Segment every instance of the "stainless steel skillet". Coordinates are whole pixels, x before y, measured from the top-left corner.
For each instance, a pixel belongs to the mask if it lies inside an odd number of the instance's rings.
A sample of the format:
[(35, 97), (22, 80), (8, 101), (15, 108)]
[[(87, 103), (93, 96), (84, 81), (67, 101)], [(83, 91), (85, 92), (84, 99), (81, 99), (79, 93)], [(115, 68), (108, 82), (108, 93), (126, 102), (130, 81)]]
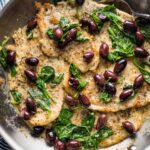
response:
[[(1, 67), (0, 69), (0, 77), (4, 79), (5, 81), (0, 90), (0, 133), (11, 146), (14, 150), (52, 150), (52, 148), (48, 147), (42, 139), (37, 139), (30, 136), (28, 129), (22, 119), (17, 116), (17, 114), (14, 109), (9, 103), (9, 92), (7, 84), (7, 78), (5, 73)], [(10, 0), (10, 1), (0, 14), (0, 39), (1, 39), (6, 35), (10, 36), (14, 30), (20, 27), (25, 25), (28, 19), (32, 17), (35, 13), (34, 7), (34, 1), (36, 0)], [(150, 131), (149, 133), (150, 125), (150, 120), (148, 120), (138, 134), (138, 136), (136, 140), (128, 139), (116, 145), (106, 149), (107, 150), (126, 150), (126, 148), (133, 144), (137, 145), (136, 146), (136, 150), (143, 150), (145, 149), (150, 150), (150, 147), (147, 146), (150, 145)], [(127, 5), (120, 3), (116, 3), (117, 7), (125, 11), (126, 11), (130, 12), (129, 7), (128, 9)], [(40, 1), (44, 2), (47, 0), (42, 0)], [(134, 146), (133, 149), (135, 148)]]

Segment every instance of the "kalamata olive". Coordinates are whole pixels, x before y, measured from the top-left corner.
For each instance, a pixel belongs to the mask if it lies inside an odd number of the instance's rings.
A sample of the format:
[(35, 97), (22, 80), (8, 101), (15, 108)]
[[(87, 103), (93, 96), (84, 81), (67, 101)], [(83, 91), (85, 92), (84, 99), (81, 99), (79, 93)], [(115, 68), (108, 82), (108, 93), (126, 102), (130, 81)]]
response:
[(21, 117), (25, 120), (29, 120), (30, 118), (30, 113), (26, 110), (28, 109), (24, 108), (21, 110)]
[(31, 133), (33, 137), (34, 136), (37, 137), (41, 135), (43, 132), (45, 128), (42, 126), (35, 126), (37, 127), (33, 127), (33, 129)]
[(121, 93), (119, 97), (120, 101), (124, 101), (128, 99), (133, 93), (133, 89), (128, 89), (126, 90), (125, 90)]
[(95, 75), (94, 76), (94, 80), (96, 84), (97, 85), (102, 88), (103, 88), (105, 84), (105, 80), (103, 76), (98, 74), (97, 74)]
[(146, 58), (149, 54), (144, 48), (136, 47), (134, 51), (136, 57), (141, 58)]
[(60, 40), (63, 34), (63, 30), (59, 27), (55, 28), (53, 31), (54, 37), (58, 40)]
[(75, 140), (71, 140), (67, 142), (66, 145), (67, 150), (79, 150), (81, 146), (81, 143), (79, 141)]
[(65, 150), (65, 143), (57, 139), (58, 140), (55, 140), (54, 146), (54, 150)]
[(96, 23), (94, 21), (90, 21), (88, 26), (90, 34), (91, 33), (92, 34), (97, 32), (98, 30)]
[(125, 68), (127, 64), (127, 61), (124, 59), (122, 59), (118, 61), (117, 62), (115, 65), (114, 69), (114, 73), (118, 74), (122, 72)]
[(29, 70), (25, 70), (24, 72), (28, 80), (32, 81), (30, 82), (35, 82), (37, 78), (35, 73), (33, 71)]
[(29, 113), (30, 111), (31, 114), (35, 114), (36, 112), (36, 105), (34, 101), (32, 100), (34, 99), (28, 98), (27, 98), (25, 102), (26, 106), (26, 107)]
[(123, 27), (125, 31), (129, 31), (135, 33), (137, 30), (137, 26), (135, 22), (133, 21), (124, 21), (123, 26)]
[(89, 107), (91, 104), (89, 98), (85, 95), (81, 93), (80, 93), (78, 98), (82, 106), (83, 105), (85, 107)]
[(84, 4), (85, 0), (76, 0), (76, 4), (80, 6)]
[(32, 57), (28, 58), (25, 60), (26, 64), (27, 64), (31, 66), (37, 66), (39, 62), (39, 59), (35, 57)]
[(118, 79), (117, 75), (113, 72), (108, 70), (106, 70), (104, 74), (105, 79), (113, 82), (116, 82)]
[(98, 130), (102, 129), (106, 124), (107, 122), (107, 115), (103, 113), (102, 115), (101, 113), (97, 121), (96, 128)]
[(8, 50), (7, 55), (7, 61), (9, 65), (14, 65), (16, 61), (16, 52), (11, 50)]
[(82, 18), (80, 21), (80, 22), (82, 25), (82, 27), (86, 27), (89, 26), (91, 20), (88, 18)]
[(144, 35), (139, 31), (138, 30), (135, 34), (136, 43), (138, 46), (142, 46), (145, 40)]
[(141, 87), (142, 87), (142, 86), (144, 82), (144, 78), (142, 74), (138, 76), (137, 76), (135, 80), (134, 81), (134, 88), (137, 89)]
[(75, 89), (77, 89), (79, 84), (79, 81), (76, 79), (72, 77), (70, 77), (69, 81), (69, 85)]
[(116, 93), (116, 88), (114, 84), (110, 82), (109, 82), (105, 84), (105, 88), (106, 92), (107, 92), (112, 95), (115, 95)]
[(123, 127), (129, 134), (134, 135), (136, 134), (135, 128), (133, 124), (132, 123), (128, 121), (124, 121), (123, 123), (122, 121), (122, 125)]
[(65, 38), (64, 41), (59, 41), (58, 44), (58, 48), (63, 49), (68, 45), (69, 41), (66, 41), (69, 39)]
[(108, 21), (107, 15), (106, 17), (104, 14), (99, 14), (98, 16), (100, 20), (104, 23), (104, 22)]
[(105, 59), (107, 59), (109, 52), (109, 47), (107, 43), (102, 43), (100, 47), (100, 51), (99, 49), (100, 53), (100, 56)]
[(36, 18), (32, 18), (32, 19), (28, 21), (27, 28), (30, 30), (34, 29), (34, 27), (35, 29), (37, 25), (37, 21)]
[(66, 102), (69, 106), (74, 107), (78, 105), (78, 101), (76, 100), (71, 96), (67, 95), (65, 98)]
[(49, 129), (47, 129), (46, 132), (46, 143), (47, 141), (48, 145), (53, 146), (55, 142), (56, 138), (56, 137), (53, 132)]
[(91, 51), (89, 52), (84, 53), (83, 57), (86, 62), (90, 62), (94, 56), (94, 53)]
[(68, 31), (67, 40), (68, 42), (72, 41), (76, 39), (77, 31), (77, 30), (78, 29), (74, 28)]

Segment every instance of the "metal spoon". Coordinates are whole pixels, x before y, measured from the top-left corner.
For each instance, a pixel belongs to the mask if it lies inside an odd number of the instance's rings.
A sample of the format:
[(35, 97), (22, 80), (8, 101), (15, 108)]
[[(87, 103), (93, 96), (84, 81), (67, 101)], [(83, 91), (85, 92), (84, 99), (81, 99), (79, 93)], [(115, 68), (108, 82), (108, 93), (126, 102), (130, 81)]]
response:
[(121, 0), (128, 4), (132, 11), (135, 16), (143, 17), (150, 18), (150, 1), (148, 0)]

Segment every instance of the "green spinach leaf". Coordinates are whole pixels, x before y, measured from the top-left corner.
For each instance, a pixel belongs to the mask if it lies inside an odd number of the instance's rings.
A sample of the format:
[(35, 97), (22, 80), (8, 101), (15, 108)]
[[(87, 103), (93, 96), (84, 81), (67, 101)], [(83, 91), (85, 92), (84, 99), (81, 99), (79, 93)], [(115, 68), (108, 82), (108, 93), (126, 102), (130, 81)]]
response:
[(60, 73), (57, 77), (56, 75), (52, 81), (52, 84), (56, 85), (60, 84), (64, 77), (64, 76), (63, 72), (61, 75)]
[(78, 126), (71, 123), (71, 120), (70, 120), (73, 114), (73, 112), (66, 108), (63, 108), (61, 112), (59, 117), (58, 118), (55, 122), (52, 128), (53, 128), (53, 131), (60, 140), (64, 141), (73, 140), (77, 140), (81, 142), (83, 150), (84, 149), (97, 149), (100, 142), (105, 139), (113, 135), (113, 131), (109, 128), (108, 127), (104, 127), (104, 128), (94, 133), (90, 132), (94, 124), (95, 118), (94, 113), (90, 113), (83, 118), (81, 126)]
[(73, 28), (75, 28), (79, 26), (79, 24), (77, 23), (73, 23), (71, 24), (69, 19), (64, 17), (61, 17), (60, 20), (59, 25), (62, 29), (65, 33), (66, 32)]
[(47, 32), (47, 36), (48, 35), (50, 39), (55, 39), (54, 35), (53, 30), (52, 28), (49, 28)]
[(55, 77), (55, 71), (53, 67), (49, 66), (44, 66), (41, 70), (41, 71), (38, 78), (39, 78), (45, 82), (48, 82)]
[(5, 37), (5, 38), (2, 42), (0, 46), (0, 63), (4, 69), (5, 71), (10, 72), (12, 77), (14, 77), (17, 73), (16, 69), (16, 65), (9, 65), (7, 62), (7, 58), (8, 52), (7, 48), (6, 50), (4, 46), (8, 43), (9, 38), (7, 37)]
[(77, 91), (81, 91), (86, 87), (87, 83), (87, 82), (81, 79), (81, 75), (80, 71), (76, 66), (75, 64), (71, 64), (69, 70), (71, 75), (77, 79), (79, 83), (77, 90)]
[(82, 32), (79, 32), (78, 30), (76, 37), (76, 41), (80, 42), (84, 42), (90, 40), (87, 38), (82, 36)]
[(99, 99), (103, 101), (105, 103), (109, 103), (111, 101), (112, 97), (111, 95), (106, 92), (102, 92), (100, 95)]
[(122, 58), (127, 57), (133, 57), (134, 55), (134, 43), (127, 37), (123, 34), (123, 33), (116, 25), (112, 24), (111, 24), (108, 30), (109, 31), (109, 35), (112, 41), (112, 46), (115, 50), (113, 52), (109, 53), (108, 58), (108, 60), (112, 61), (116, 61)]
[(40, 78), (38, 78), (36, 82), (36, 84), (39, 90), (40, 89), (41, 90), (44, 96), (48, 99), (51, 99), (54, 103), (55, 101), (55, 100), (51, 94), (47, 89), (46, 86), (45, 81)]
[(149, 85), (150, 83), (150, 72), (145, 69), (145, 64), (140, 63), (138, 60), (138, 59), (135, 58), (134, 61), (134, 63), (138, 68), (143, 75), (145, 80), (145, 83), (146, 81)]
[(13, 100), (11, 102), (12, 104), (17, 105), (21, 103), (22, 94), (20, 93), (16, 90), (12, 90), (10, 91), (12, 96), (13, 96)]
[(41, 91), (35, 88), (36, 89), (29, 89), (29, 91), (28, 91), (31, 97), (35, 100), (39, 107), (45, 111), (51, 112), (50, 111), (50, 100), (46, 97), (45, 96)]
[(90, 112), (86, 113), (86, 114), (82, 121), (82, 126), (86, 127), (90, 132), (92, 128), (93, 128), (95, 120), (95, 116), (93, 112)]

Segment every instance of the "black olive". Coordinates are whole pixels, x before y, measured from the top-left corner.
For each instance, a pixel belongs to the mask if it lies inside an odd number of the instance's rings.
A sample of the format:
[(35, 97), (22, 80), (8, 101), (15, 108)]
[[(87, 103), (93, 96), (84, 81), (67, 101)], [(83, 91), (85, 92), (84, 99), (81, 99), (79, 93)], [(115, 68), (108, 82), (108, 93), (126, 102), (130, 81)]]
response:
[(71, 96), (67, 95), (65, 98), (66, 102), (69, 106), (74, 107), (78, 105), (78, 101), (76, 100)]
[(63, 30), (59, 27), (55, 28), (53, 31), (54, 37), (58, 40), (60, 40), (63, 34)]
[(118, 61), (117, 62), (115, 65), (114, 69), (114, 73), (118, 74), (122, 72), (125, 68), (127, 64), (127, 61), (124, 59), (122, 59)]
[(34, 136), (37, 137), (41, 135), (43, 132), (45, 128), (42, 126), (35, 126), (37, 127), (33, 127), (33, 129), (31, 133), (33, 137)]
[(85, 107), (89, 107), (91, 104), (89, 98), (85, 95), (81, 93), (80, 93), (78, 98), (82, 106), (83, 105)]
[(26, 106), (26, 107), (29, 113), (30, 112), (31, 114), (35, 114), (36, 112), (36, 105), (33, 99), (29, 98), (27, 98), (25, 102)]
[(57, 139), (58, 140), (55, 140), (54, 146), (54, 150), (65, 150), (65, 143)]
[(82, 25), (82, 27), (86, 27), (89, 26), (91, 20), (88, 18), (82, 18), (80, 21), (80, 22)]
[(90, 21), (89, 26), (88, 24), (89, 31), (92, 35), (93, 34), (97, 32), (98, 30), (96, 23), (94, 21)]
[(134, 135), (136, 134), (135, 128), (133, 124), (132, 123), (128, 121), (124, 121), (122, 124), (123, 127), (129, 134)]
[(79, 84), (79, 81), (76, 79), (72, 77), (70, 77), (69, 81), (69, 85), (75, 89), (77, 89)]
[(8, 50), (7, 55), (7, 61), (9, 65), (14, 65), (16, 61), (16, 52), (11, 50)]
[(106, 92), (112, 95), (115, 95), (116, 93), (116, 88), (114, 84), (110, 82), (109, 82), (105, 84), (105, 88)]
[(77, 30), (78, 29), (74, 28), (70, 30), (69, 29), (68, 34), (66, 38), (67, 41), (70, 42), (76, 39), (77, 31)]
[(98, 16), (100, 20), (104, 23), (104, 22), (108, 21), (107, 15), (106, 17), (104, 14), (99, 14)]
[(25, 120), (29, 120), (31, 116), (30, 117), (30, 113), (26, 110), (28, 109), (24, 108), (21, 110), (21, 117)]
[(144, 35), (139, 31), (138, 30), (135, 34), (136, 43), (138, 46), (142, 46), (145, 40)]
[(91, 51), (89, 52), (84, 53), (83, 57), (86, 62), (90, 62), (94, 56), (94, 53)]
[(53, 146), (54, 146), (54, 145), (56, 138), (55, 134), (49, 129), (47, 129), (46, 132), (46, 143), (47, 141), (48, 145)]
[(31, 66), (37, 66), (39, 62), (39, 59), (35, 57), (32, 57), (28, 58), (25, 60), (26, 64), (27, 64)]
[(33, 71), (29, 70), (25, 70), (24, 72), (28, 80), (32, 81), (30, 82), (35, 82), (37, 78), (35, 73)]
[(121, 93), (119, 97), (120, 101), (124, 101), (128, 99), (133, 93), (133, 89), (128, 89), (126, 90), (125, 90)]
[(97, 121), (96, 128), (98, 130), (102, 129), (106, 124), (107, 122), (107, 115), (103, 113), (103, 114), (100, 115)]
[(81, 146), (81, 143), (79, 141), (75, 140), (71, 140), (67, 142), (66, 145), (67, 150), (79, 150)]
[(117, 75), (113, 72), (108, 70), (106, 70), (104, 74), (105, 79), (113, 82), (116, 82), (118, 79)]
[(97, 85), (102, 88), (103, 88), (105, 84), (105, 80), (103, 76), (98, 74), (97, 74), (95, 75), (94, 76), (94, 80), (96, 84)]
[(137, 76), (135, 80), (134, 81), (134, 88), (137, 89), (141, 87), (142, 87), (142, 86), (144, 82), (144, 78), (142, 74), (138, 76)]
[(107, 58), (109, 54), (109, 47), (107, 43), (102, 43), (100, 47), (100, 51), (99, 49), (100, 53), (100, 56), (105, 59), (107, 59)]
[(135, 33), (137, 30), (137, 26), (135, 22), (133, 21), (126, 21), (123, 23), (123, 27), (125, 31), (129, 31)]
[(34, 27), (35, 29), (37, 25), (37, 21), (36, 18), (32, 18), (32, 19), (28, 21), (27, 28), (30, 30), (34, 29)]
[(145, 58), (149, 56), (149, 54), (144, 48), (136, 47), (134, 51), (136, 57), (141, 58)]
[(58, 44), (58, 48), (63, 49), (67, 46), (69, 42), (67, 38), (65, 38), (64, 41), (59, 41)]

